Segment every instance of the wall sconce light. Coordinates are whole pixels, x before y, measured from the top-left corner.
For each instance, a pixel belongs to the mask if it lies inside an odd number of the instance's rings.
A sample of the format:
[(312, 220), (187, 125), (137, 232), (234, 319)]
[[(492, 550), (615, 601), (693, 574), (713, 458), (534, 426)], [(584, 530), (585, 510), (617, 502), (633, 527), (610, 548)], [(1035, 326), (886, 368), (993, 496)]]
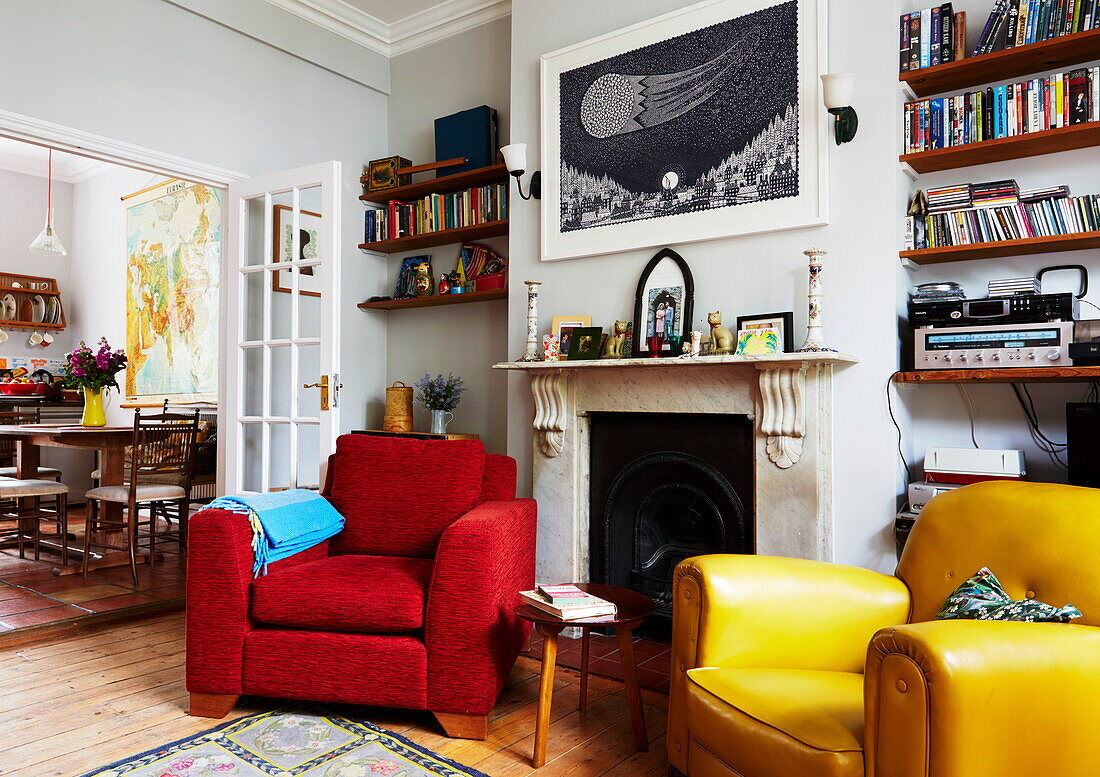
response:
[(858, 118), (856, 112), (851, 106), (855, 83), (855, 73), (839, 73), (820, 75), (823, 88), (823, 101), (829, 113), (835, 116), (834, 129), (835, 144), (840, 145), (851, 141), (856, 136), (858, 125)]
[(541, 171), (533, 171), (531, 178), (528, 195), (522, 194), (521, 179), (525, 172), (527, 163), (527, 143), (515, 143), (502, 147), (500, 150), (503, 156), (505, 165), (510, 174), (515, 177), (517, 184), (517, 191), (522, 199), (527, 200), (534, 198), (541, 199)]

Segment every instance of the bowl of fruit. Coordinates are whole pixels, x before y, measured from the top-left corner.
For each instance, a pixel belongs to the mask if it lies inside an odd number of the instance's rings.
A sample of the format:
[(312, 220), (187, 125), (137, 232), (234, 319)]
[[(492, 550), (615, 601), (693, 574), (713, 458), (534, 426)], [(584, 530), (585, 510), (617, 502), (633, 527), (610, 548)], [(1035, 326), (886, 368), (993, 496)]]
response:
[(26, 396), (40, 393), (40, 386), (45, 385), (25, 377), (7, 379), (0, 383), (0, 393), (11, 396)]

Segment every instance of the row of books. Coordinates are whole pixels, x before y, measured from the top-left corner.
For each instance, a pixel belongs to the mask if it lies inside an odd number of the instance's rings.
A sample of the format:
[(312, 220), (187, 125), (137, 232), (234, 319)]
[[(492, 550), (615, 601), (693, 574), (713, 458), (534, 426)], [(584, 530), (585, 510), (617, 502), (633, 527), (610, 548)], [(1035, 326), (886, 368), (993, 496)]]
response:
[(1020, 191), (1016, 182), (1012, 179), (985, 183), (959, 184), (934, 188), (917, 197), (918, 206), (912, 209), (905, 225), (906, 250), (973, 244), (1080, 233), (1100, 230), (1100, 194), (1072, 197), (1068, 186), (1052, 186)]
[(410, 202), (391, 200), (385, 208), (367, 209), (365, 213), (365, 242), (370, 243), (379, 241), (426, 234), (443, 230), (473, 226), (508, 219), (507, 185), (502, 182), (448, 194), (430, 194), (418, 200)]
[(1019, 83), (1003, 85), (952, 96), (906, 102), (904, 114), (904, 153), (914, 153), (1053, 129), (1100, 119), (1100, 67), (1077, 69)]
[(965, 56), (966, 12), (953, 12), (951, 2), (939, 6), (902, 15), (900, 19), (900, 72), (907, 72), (960, 59)]
[(996, 0), (975, 47), (973, 55), (978, 55), (1093, 29), (1100, 26), (1100, 0)]

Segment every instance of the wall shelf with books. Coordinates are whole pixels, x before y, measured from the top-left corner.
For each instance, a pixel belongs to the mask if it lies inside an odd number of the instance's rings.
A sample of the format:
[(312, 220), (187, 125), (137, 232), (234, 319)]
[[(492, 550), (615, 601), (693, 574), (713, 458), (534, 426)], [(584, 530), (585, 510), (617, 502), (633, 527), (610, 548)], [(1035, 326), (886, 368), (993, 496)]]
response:
[(1025, 134), (900, 155), (898, 161), (909, 164), (917, 173), (927, 173), (1024, 158), (1091, 147), (1100, 145), (1100, 120)]
[(430, 194), (447, 194), (495, 183), (504, 183), (509, 179), (505, 164), (499, 164), (451, 175), (441, 176), (395, 188), (376, 192), (366, 193), (360, 197), (361, 201), (383, 205), (393, 200), (406, 201), (418, 199)]
[(909, 86), (918, 97), (923, 97), (1020, 77), (1046, 70), (1063, 68), (1070, 65), (1100, 58), (1100, 28), (1098, 28), (958, 60), (935, 66), (899, 73), (899, 80)]
[(359, 249), (366, 252), (393, 254), (431, 247), (478, 240), (507, 235), (509, 225), (507, 220), (499, 220), (483, 224), (435, 231), (416, 235), (360, 244)]
[(1088, 232), (963, 245), (947, 246), (903, 251), (899, 253), (900, 257), (921, 265), (961, 261), (1094, 249), (1100, 248), (1100, 232)]
[(495, 289), (491, 290), (467, 292), (460, 294), (434, 295), (404, 299), (394, 299), (375, 302), (361, 302), (358, 307), (363, 310), (381, 310), (386, 311), (473, 303), (497, 300), (506, 300), (508, 296), (508, 289)]
[(896, 373), (893, 382), (904, 383), (937, 383), (944, 384), (969, 383), (1063, 383), (1100, 381), (1100, 367), (1051, 367), (941, 370), (928, 370)]

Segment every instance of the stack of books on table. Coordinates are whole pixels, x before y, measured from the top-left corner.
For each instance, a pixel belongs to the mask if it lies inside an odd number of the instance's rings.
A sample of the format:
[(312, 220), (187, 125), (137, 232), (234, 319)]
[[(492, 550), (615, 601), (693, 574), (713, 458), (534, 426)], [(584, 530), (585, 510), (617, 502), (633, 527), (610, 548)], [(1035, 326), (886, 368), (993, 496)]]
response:
[(1016, 181), (1009, 179), (994, 182), (959, 184), (928, 189), (926, 196), (927, 208), (923, 214), (909, 217), (906, 224), (907, 250), (971, 244), (1080, 233), (1100, 230), (1100, 195), (1070, 196), (1069, 186), (1052, 186), (1020, 191)]
[(535, 607), (563, 620), (581, 620), (616, 614), (617, 607), (612, 603), (583, 591), (575, 585), (563, 584), (561, 585), (542, 585), (531, 591), (521, 591), (519, 595), (524, 603)]

